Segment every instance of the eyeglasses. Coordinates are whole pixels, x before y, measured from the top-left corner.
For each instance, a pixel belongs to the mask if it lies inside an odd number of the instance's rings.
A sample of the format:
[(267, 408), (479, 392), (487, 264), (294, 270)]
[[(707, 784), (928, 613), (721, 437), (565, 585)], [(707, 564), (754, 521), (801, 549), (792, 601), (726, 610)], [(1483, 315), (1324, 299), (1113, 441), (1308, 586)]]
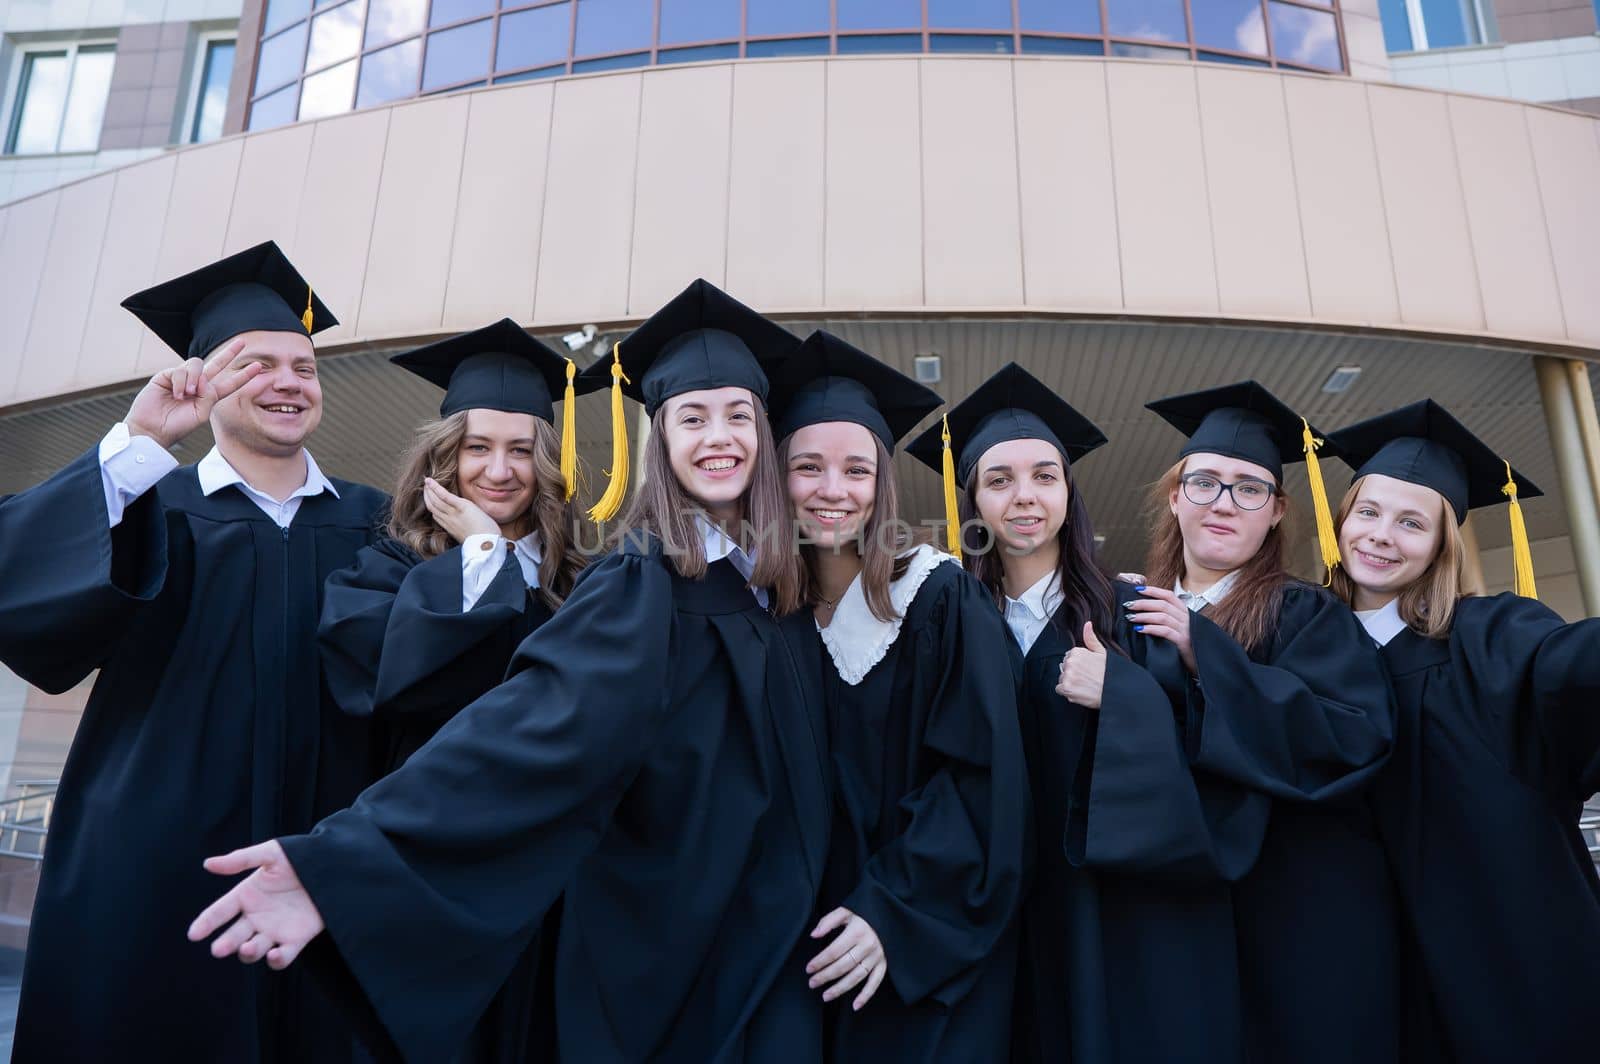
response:
[(1228, 492), (1235, 506), (1242, 510), (1255, 511), (1267, 505), (1277, 490), (1274, 485), (1254, 478), (1245, 478), (1233, 483), (1226, 483), (1215, 477), (1204, 473), (1191, 473), (1180, 477), (1184, 495), (1194, 505), (1207, 506), (1217, 501), (1224, 490)]

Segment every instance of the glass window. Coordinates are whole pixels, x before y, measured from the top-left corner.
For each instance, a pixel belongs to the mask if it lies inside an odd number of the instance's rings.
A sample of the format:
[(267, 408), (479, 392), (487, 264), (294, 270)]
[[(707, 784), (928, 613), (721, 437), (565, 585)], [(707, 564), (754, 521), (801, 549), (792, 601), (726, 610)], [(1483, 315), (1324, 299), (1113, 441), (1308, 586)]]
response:
[(1410, 23), (1405, 0), (1379, 0), (1381, 24), (1387, 52), (1391, 53), (1412, 51), (1415, 47), (1412, 37)]
[(1274, 1), (1270, 5), (1272, 34), (1275, 55), (1280, 60), (1326, 69), (1339, 70), (1341, 66), (1337, 29), (1333, 15), (1328, 12), (1315, 11)]
[(213, 40), (205, 43), (205, 52), (193, 112), (194, 116), (187, 137), (190, 144), (216, 139), (221, 133), (237, 42), (230, 40)]
[(1260, 0), (1190, 0), (1193, 23), (1194, 41), (1198, 45), (1262, 55), (1268, 54), (1264, 16)]
[(268, 0), (266, 14), (261, 32), (263, 36), (271, 35), (293, 22), (305, 18), (311, 7), (309, 0)]
[(826, 32), (829, 27), (829, 0), (746, 0), (746, 32), (750, 37), (798, 33)]
[(369, 0), (364, 41), (364, 48), (371, 48), (419, 33), (424, 25), (427, 0)]
[(830, 53), (830, 40), (825, 37), (813, 37), (758, 41), (747, 41), (746, 46), (746, 57), (751, 58), (805, 55), (825, 55)]
[(356, 106), (364, 108), (415, 95), (418, 91), (422, 41), (416, 38), (369, 54), (362, 58)]
[(1244, 66), (1261, 67), (1269, 67), (1270, 65), (1266, 60), (1253, 59), (1240, 56), (1206, 52), (1202, 51), (1197, 54), (1200, 61)]
[(428, 23), (430, 27), (439, 26), (490, 13), (494, 10), (495, 5), (494, 0), (432, 0)]
[(1098, 0), (1018, 0), (1019, 23), (1023, 30), (1029, 30), (1083, 34), (1101, 34), (1100, 8)]
[(929, 52), (952, 53), (976, 53), (1009, 54), (1013, 53), (1013, 42), (1011, 36), (968, 34), (931, 34), (929, 41)]
[(612, 56), (573, 63), (573, 73), (590, 72), (637, 67), (648, 65), (651, 56), (646, 52)]
[(944, 27), (962, 29), (994, 28), (1008, 30), (1012, 28), (1012, 0), (927, 0), (928, 22), (929, 27)]
[(718, 44), (662, 50), (658, 52), (657, 62), (661, 64), (683, 63), (733, 58), (738, 58), (739, 48), (737, 43)]
[(255, 80), (255, 90), (258, 94), (265, 89), (270, 89), (300, 76), (303, 72), (307, 27), (303, 22), (282, 33), (265, 41), (261, 47)]
[(360, 49), (365, 0), (350, 0), (341, 6), (315, 16), (311, 22), (310, 41), (305, 63), (305, 70), (316, 70), (328, 65), (355, 56)]
[(564, 75), (566, 71), (566, 64), (562, 63), (557, 65), (530, 71), (521, 72), (505, 76), (501, 76), (494, 79), (494, 84), (507, 84)]
[(1187, 41), (1187, 29), (1182, 0), (1106, 0), (1110, 36), (1167, 41)]
[(1476, 15), (1471, 6), (1471, 0), (1419, 0), (1428, 49), (1465, 46), (1479, 43)]
[(357, 61), (353, 59), (304, 79), (298, 118), (303, 121), (350, 111), (353, 102), (357, 71)]
[(1187, 60), (1189, 56), (1188, 49), (1155, 46), (1118, 42), (1112, 42), (1110, 46), (1111, 55), (1121, 57), (1178, 60)]
[(884, 53), (905, 53), (920, 52), (922, 48), (922, 39), (919, 33), (905, 35), (863, 35), (843, 36), (837, 37), (837, 49), (839, 54)]
[(501, 15), (495, 64), (495, 71), (518, 70), (566, 59), (571, 39), (571, 3), (559, 4)]
[(660, 0), (659, 42), (663, 45), (669, 44), (736, 39), (740, 36), (740, 0)]
[(270, 128), (287, 124), (295, 120), (300, 86), (296, 83), (260, 99), (252, 104), (247, 128), (253, 131)]
[(25, 53), (4, 150), (11, 154), (46, 154), (97, 150), (115, 56), (113, 45), (72, 47), (58, 51)]
[(1105, 46), (1102, 41), (1059, 38), (1023, 36), (1022, 41), (1022, 49), (1023, 53), (1097, 56), (1105, 56)]
[(837, 25), (839, 30), (882, 29), (909, 27), (920, 27), (922, 22), (921, 0), (836, 0)]
[(492, 42), (493, 20), (488, 19), (428, 35), (422, 89), (426, 92), (445, 86), (480, 78), (488, 72), (490, 47)]
[(578, 0), (575, 55), (593, 55), (637, 49), (648, 49), (652, 43), (654, 0)]

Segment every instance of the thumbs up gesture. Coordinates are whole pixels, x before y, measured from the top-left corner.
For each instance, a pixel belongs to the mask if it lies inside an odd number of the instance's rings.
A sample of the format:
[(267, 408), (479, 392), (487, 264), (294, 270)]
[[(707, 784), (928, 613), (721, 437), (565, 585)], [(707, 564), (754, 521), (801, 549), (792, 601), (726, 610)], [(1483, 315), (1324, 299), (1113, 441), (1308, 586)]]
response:
[(1092, 623), (1084, 623), (1081, 644), (1063, 656), (1056, 692), (1075, 704), (1092, 709), (1101, 707), (1107, 656), (1107, 652), (1095, 633)]

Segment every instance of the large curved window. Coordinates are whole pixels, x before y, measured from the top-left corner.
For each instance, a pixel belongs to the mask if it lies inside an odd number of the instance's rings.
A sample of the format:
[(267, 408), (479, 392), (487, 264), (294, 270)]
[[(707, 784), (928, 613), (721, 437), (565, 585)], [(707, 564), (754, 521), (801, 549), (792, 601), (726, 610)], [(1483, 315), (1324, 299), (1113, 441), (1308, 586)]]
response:
[(1062, 54), (1195, 60), (1335, 72), (1346, 69), (1337, 0), (942, 0), (266, 0), (255, 64), (248, 127), (257, 129), (434, 92), (588, 71), (713, 59), (872, 53)]

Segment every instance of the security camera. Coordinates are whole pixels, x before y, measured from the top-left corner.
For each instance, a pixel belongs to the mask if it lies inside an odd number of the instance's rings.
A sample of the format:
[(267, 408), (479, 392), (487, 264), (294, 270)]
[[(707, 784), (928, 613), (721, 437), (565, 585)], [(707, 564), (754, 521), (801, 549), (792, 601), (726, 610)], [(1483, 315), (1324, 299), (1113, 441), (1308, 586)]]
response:
[(594, 324), (585, 324), (581, 330), (568, 333), (562, 336), (563, 343), (573, 352), (577, 352), (594, 340), (598, 330)]

